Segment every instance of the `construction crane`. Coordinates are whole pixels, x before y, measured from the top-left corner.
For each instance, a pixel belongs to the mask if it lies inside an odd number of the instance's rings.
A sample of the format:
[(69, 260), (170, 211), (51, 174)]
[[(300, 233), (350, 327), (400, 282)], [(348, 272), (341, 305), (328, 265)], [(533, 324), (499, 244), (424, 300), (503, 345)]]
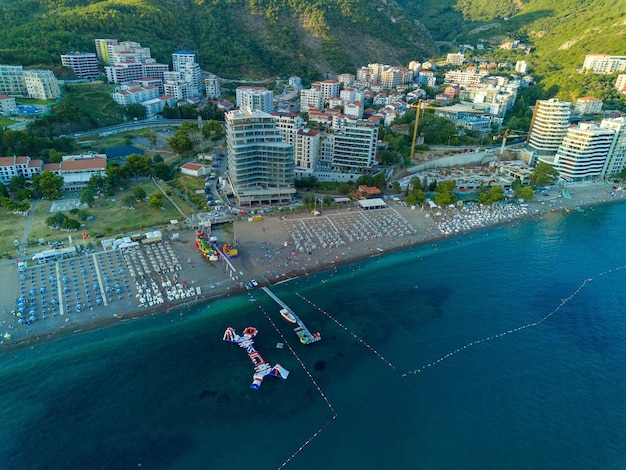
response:
[(422, 106), (422, 99), (418, 99), (417, 105), (410, 105), (408, 106), (416, 108), (416, 112), (415, 121), (412, 139), (410, 158), (412, 160), (414, 156), (415, 147), (417, 135), (418, 124), (420, 112), (423, 109), (436, 109), (440, 107), (436, 106)]
[(499, 155), (502, 155), (504, 151), (506, 144), (507, 138), (512, 137), (510, 138), (514, 138), (526, 136), (526, 134), (513, 134), (509, 135), (509, 129), (506, 129), (504, 133), (505, 134), (494, 136), (492, 140), (496, 140), (502, 138), (502, 144), (500, 150)]

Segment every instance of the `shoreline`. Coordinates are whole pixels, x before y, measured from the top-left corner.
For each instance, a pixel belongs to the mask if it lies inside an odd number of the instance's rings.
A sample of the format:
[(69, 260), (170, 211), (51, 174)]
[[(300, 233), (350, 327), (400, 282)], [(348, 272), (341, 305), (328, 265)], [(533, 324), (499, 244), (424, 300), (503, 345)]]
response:
[[(552, 204), (546, 205), (547, 201), (532, 201), (528, 203), (529, 210), (527, 214), (450, 234), (443, 233), (436, 229), (435, 222), (426, 209), (403, 210), (404, 214), (411, 218), (412, 226), (420, 225), (411, 237), (392, 240), (370, 240), (345, 248), (340, 248), (336, 255), (332, 249), (325, 253), (309, 254), (308, 261), (315, 263), (307, 264), (299, 268), (283, 266), (275, 275), (275, 280), (271, 279), (271, 271), (261, 258), (253, 259), (254, 242), (259, 243), (256, 230), (259, 226), (259, 222), (237, 222), (238, 231), (242, 232), (238, 238), (240, 252), (248, 253), (235, 268), (241, 268), (240, 275), (245, 271), (259, 280), (259, 285), (270, 287), (309, 275), (321, 273), (370, 258), (490, 229), (533, 219), (542, 218), (552, 213), (567, 212), (579, 208), (623, 203), (625, 199), (626, 194), (620, 193), (620, 197), (611, 196), (607, 199), (597, 199), (598, 190), (606, 190), (611, 184), (596, 185), (592, 187), (594, 197), (551, 200), (561, 203), (557, 208)], [(219, 298), (251, 292), (246, 289), (236, 275), (234, 284), (227, 284), (221, 281), (207, 291), (192, 297), (147, 308), (133, 307), (117, 310), (124, 310), (120, 318), (111, 312), (110, 316), (83, 318), (75, 323), (69, 322), (69, 315), (59, 327), (43, 327), (43, 331), (25, 335), (0, 343), (0, 354), (36, 344), (68, 334), (106, 327), (121, 321), (128, 321), (151, 315), (177, 313), (182, 309), (205, 303)], [(266, 227), (262, 225), (263, 238), (268, 238), (269, 231), (277, 241), (286, 238), (285, 226), (280, 223), (312, 219), (307, 215), (298, 214), (289, 218), (273, 217), (265, 220)], [(345, 209), (334, 211), (339, 215), (346, 215), (350, 212)], [(10, 265), (0, 266), (0, 271), (11, 269)], [(280, 253), (279, 244), (273, 253)], [(40, 324), (48, 320), (37, 320)], [(416, 224), (418, 217), (422, 221)], [(287, 252), (291, 249), (285, 245)], [(321, 220), (314, 218), (312, 222)]]

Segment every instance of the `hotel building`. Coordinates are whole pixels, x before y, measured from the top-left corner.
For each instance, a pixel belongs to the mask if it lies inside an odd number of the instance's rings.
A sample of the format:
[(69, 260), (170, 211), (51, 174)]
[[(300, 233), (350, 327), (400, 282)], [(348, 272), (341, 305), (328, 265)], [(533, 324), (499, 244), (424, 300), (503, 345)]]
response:
[(97, 57), (95, 53), (83, 52), (70, 52), (61, 55), (61, 59), (62, 65), (73, 69), (76, 77), (95, 80), (100, 78), (100, 73), (98, 68)]
[(567, 102), (557, 100), (553, 98), (548, 100), (537, 100), (532, 118), (528, 137), (527, 141), (527, 145), (540, 156), (549, 155), (554, 155), (561, 144), (568, 131), (569, 121), (571, 110), (571, 104)]
[(231, 111), (225, 115), (228, 167), (228, 175), (238, 206), (255, 206), (273, 204), (290, 204), (296, 192), (294, 186), (294, 164), (293, 147), (283, 141), (270, 114), (257, 110), (252, 110), (246, 107)]

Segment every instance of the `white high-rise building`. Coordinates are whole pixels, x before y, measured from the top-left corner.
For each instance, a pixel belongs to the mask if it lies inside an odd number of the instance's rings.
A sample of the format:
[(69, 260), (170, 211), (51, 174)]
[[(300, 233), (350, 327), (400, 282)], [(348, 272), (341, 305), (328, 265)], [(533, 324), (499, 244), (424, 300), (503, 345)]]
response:
[(337, 80), (325, 80), (320, 82), (315, 82), (314, 87), (319, 84), (319, 88), (322, 92), (323, 99), (326, 100), (339, 96), (340, 84)]
[(181, 50), (172, 54), (173, 62), (173, 71), (181, 73), (181, 79), (189, 84), (188, 91), (190, 97), (196, 97), (200, 95), (202, 91), (201, 80), (201, 69), (197, 59), (196, 53), (191, 51)]
[(626, 56), (613, 56), (606, 54), (588, 54), (585, 58), (582, 69), (584, 70), (588, 70), (594, 73), (599, 73), (608, 74), (621, 71), (626, 71)]
[(95, 39), (96, 56), (99, 61), (103, 62), (107, 65), (110, 65), (110, 60), (108, 47), (119, 44), (117, 39)]
[(0, 95), (13, 96), (27, 96), (27, 91), (23, 75), (24, 71), (21, 65), (0, 65)]
[(447, 56), (446, 60), (446, 64), (456, 65), (459, 66), (463, 64), (465, 59), (465, 55), (464, 54), (459, 52), (460, 53), (448, 53)]
[(95, 80), (100, 78), (100, 73), (98, 67), (97, 57), (95, 53), (83, 52), (70, 52), (61, 55), (62, 66), (71, 67), (77, 77)]
[(305, 127), (305, 120), (295, 113), (285, 112), (278, 112), (271, 113), (277, 128), (284, 142), (289, 144), (295, 147), (296, 141), (296, 136), (299, 130)]
[(374, 164), (376, 152), (376, 145), (378, 133), (378, 127), (374, 123), (367, 121), (359, 121), (355, 123), (347, 123), (343, 130), (334, 134), (334, 140), (332, 160), (332, 170), (340, 172), (357, 172), (361, 169), (370, 167)]
[(124, 41), (120, 43), (107, 44), (107, 49), (108, 63), (112, 65), (123, 63), (148, 63), (155, 60), (151, 58), (151, 52), (149, 47), (144, 47), (139, 43), (132, 41)]
[(302, 90), (300, 92), (300, 112), (308, 112), (312, 109), (317, 110), (323, 110), (323, 96), (321, 90), (313, 88)]
[(606, 129), (611, 129), (615, 131), (615, 135), (602, 172), (602, 177), (608, 177), (612, 175), (620, 173), (626, 166), (626, 120), (623, 116), (619, 118), (607, 119), (602, 120), (600, 126)]
[(259, 110), (270, 114), (273, 110), (273, 92), (264, 87), (239, 86), (236, 90), (236, 105), (241, 108), (244, 107), (254, 110)]
[(255, 206), (291, 203), (296, 191), (294, 187), (294, 166), (293, 147), (283, 141), (271, 115), (261, 111), (244, 108), (227, 112), (225, 117), (228, 166), (228, 175), (238, 206)]
[(306, 129), (301, 129), (297, 131), (296, 144), (294, 150), (294, 159), (296, 167), (300, 169), (312, 170), (317, 168), (317, 162), (319, 157), (320, 137), (320, 132), (316, 130)]
[(57, 80), (53, 72), (49, 70), (25, 70), (23, 75), (28, 94), (28, 97), (43, 100), (50, 100), (58, 98), (61, 96), (59, 85)]
[(566, 135), (558, 149), (554, 158), (546, 157), (546, 162), (551, 164), (560, 174), (560, 178), (571, 182), (589, 180), (601, 176), (604, 167), (612, 144), (615, 133), (614, 129), (602, 128), (596, 123), (584, 122), (569, 128)]
[(537, 100), (530, 126), (528, 141), (528, 146), (537, 153), (538, 156), (550, 155), (554, 155), (561, 144), (564, 138), (567, 133), (571, 111), (571, 104), (567, 102), (557, 100), (553, 98), (548, 100)]
[(186, 64), (193, 64), (197, 63), (196, 54), (195, 52), (184, 50), (180, 50), (172, 54), (173, 64), (173, 70), (179, 72)]
[(219, 97), (221, 93), (220, 86), (219, 77), (211, 73), (205, 80), (205, 84), (206, 94), (207, 98), (212, 99)]

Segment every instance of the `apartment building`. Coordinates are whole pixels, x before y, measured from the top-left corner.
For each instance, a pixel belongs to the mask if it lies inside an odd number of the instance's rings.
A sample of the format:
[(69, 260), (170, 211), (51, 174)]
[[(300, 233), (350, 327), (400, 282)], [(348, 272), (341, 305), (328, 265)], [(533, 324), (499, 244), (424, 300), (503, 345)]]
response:
[(186, 100), (192, 95), (189, 92), (189, 83), (182, 81), (172, 80), (168, 80), (164, 85), (164, 90), (165, 94), (171, 96), (175, 101)]
[(126, 106), (130, 104), (137, 104), (159, 97), (159, 90), (158, 86), (152, 85), (148, 85), (144, 86), (140, 83), (132, 83), (130, 84), (116, 87), (111, 96), (114, 101), (122, 106)]
[(585, 58), (582, 69), (584, 71), (590, 71), (594, 73), (608, 74), (616, 72), (626, 71), (626, 56), (614, 56), (606, 54), (588, 54)]
[(271, 113), (274, 107), (273, 100), (273, 92), (264, 87), (239, 86), (236, 90), (236, 105), (241, 108), (244, 107), (254, 110), (259, 110), (267, 113)]
[(353, 85), (355, 81), (355, 75), (349, 73), (345, 73), (337, 76), (337, 81), (339, 81), (339, 83), (344, 85), (345, 87), (349, 87)]
[(574, 113), (585, 115), (597, 114), (601, 113), (603, 105), (603, 101), (599, 99), (592, 97), (582, 97), (577, 100), (574, 106)]
[(376, 148), (376, 144), (378, 133), (378, 127), (373, 123), (366, 121), (359, 121), (355, 123), (347, 123), (343, 130), (334, 134), (334, 140), (332, 160), (331, 166), (334, 171), (348, 173), (358, 172), (361, 169), (370, 167), (375, 163)]
[(58, 81), (52, 71), (48, 70), (25, 70), (23, 74), (25, 86), (29, 97), (42, 100), (50, 100), (59, 98), (61, 94)]
[(296, 145), (296, 137), (299, 130), (305, 127), (305, 120), (295, 113), (277, 111), (271, 114), (277, 129), (281, 136), (284, 142), (294, 146)]
[(566, 134), (554, 157), (540, 157), (540, 160), (551, 164), (559, 173), (561, 178), (570, 182), (590, 180), (601, 176), (604, 167), (615, 136), (615, 130), (608, 128), (604, 128), (594, 123), (584, 122), (568, 129)]
[(300, 91), (300, 112), (308, 112), (311, 110), (317, 110), (321, 111), (323, 108), (323, 95), (320, 89), (311, 88), (309, 89), (305, 89)]
[(464, 53), (448, 53), (447, 56), (446, 60), (446, 64), (459, 66), (463, 64), (465, 60), (465, 56)]
[(154, 61), (151, 57), (151, 52), (149, 47), (144, 47), (139, 43), (132, 41), (124, 41), (117, 44), (111, 44), (107, 45), (109, 64), (114, 65), (124, 63), (148, 63)]
[(528, 146), (540, 156), (551, 155), (555, 155), (564, 138), (567, 134), (571, 112), (571, 104), (567, 102), (561, 101), (553, 98), (548, 100), (537, 100), (532, 118), (527, 141)]
[(0, 182), (5, 185), (8, 185), (11, 179), (16, 176), (23, 176), (27, 182), (31, 182), (33, 174), (40, 174), (43, 169), (43, 161), (37, 159), (33, 160), (28, 156), (12, 156), (10, 157), (0, 157)]
[(95, 44), (96, 54), (98, 61), (102, 62), (107, 65), (111, 64), (110, 63), (109, 52), (108, 47), (110, 46), (117, 45), (118, 43), (117, 39), (94, 39)]
[(197, 59), (197, 55), (195, 52), (186, 50), (180, 50), (172, 54), (173, 71), (180, 72), (182, 80), (188, 83), (188, 94), (192, 97), (196, 97), (200, 95), (202, 91), (201, 77), (201, 69)]
[(315, 82), (312, 86), (312, 88), (317, 88), (322, 91), (322, 96), (323, 100), (327, 100), (331, 98), (338, 97), (339, 95), (340, 85), (339, 81), (335, 80), (323, 80), (325, 81)]
[(219, 77), (211, 73), (205, 80), (205, 91), (207, 98), (212, 99), (219, 97), (221, 93), (220, 86)]
[(117, 63), (117, 64), (105, 67), (105, 73), (108, 83), (118, 83), (123, 84), (130, 83), (145, 77), (144, 68), (144, 64), (137, 62), (131, 62), (127, 63)]
[(296, 192), (294, 185), (294, 156), (293, 147), (283, 141), (271, 115), (261, 111), (244, 108), (227, 112), (225, 117), (228, 166), (228, 176), (238, 205), (247, 206), (255, 206), (271, 204), (287, 204), (291, 202)]
[(308, 129), (298, 129), (296, 139), (294, 150), (294, 158), (295, 166), (299, 169), (311, 170), (316, 169), (320, 151), (320, 144), (321, 136), (319, 131)]
[(6, 116), (11, 115), (17, 106), (15, 98), (8, 96), (4, 95), (0, 95), (0, 116)]
[(27, 91), (23, 76), (23, 69), (21, 65), (0, 65), (0, 94), (10, 96), (27, 96)]
[(100, 73), (98, 66), (97, 57), (95, 53), (85, 52), (70, 52), (61, 55), (61, 59), (62, 65), (72, 68), (76, 76), (80, 78), (95, 80), (100, 79)]
[(626, 118), (622, 117), (609, 119), (603, 119), (600, 124), (600, 127), (606, 129), (611, 129), (616, 133), (614, 138), (602, 171), (602, 177), (608, 177), (620, 173), (626, 166)]

